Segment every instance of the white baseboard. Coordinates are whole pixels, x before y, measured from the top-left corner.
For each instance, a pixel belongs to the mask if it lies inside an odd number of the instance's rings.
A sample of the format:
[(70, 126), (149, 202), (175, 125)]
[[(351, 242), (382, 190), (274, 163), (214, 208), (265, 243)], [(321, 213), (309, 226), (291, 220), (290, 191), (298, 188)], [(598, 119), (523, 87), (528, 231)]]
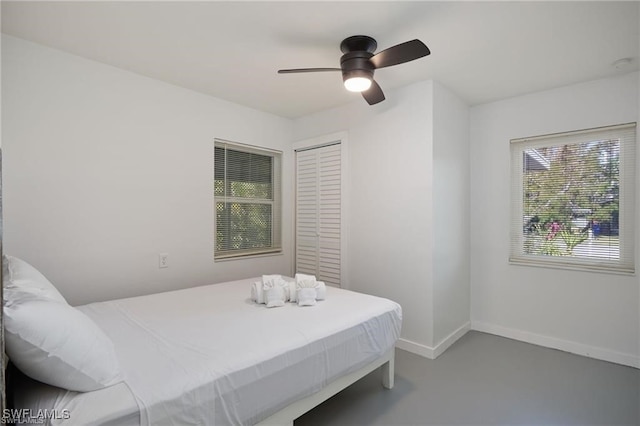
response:
[(448, 336), (438, 343), (434, 349), (434, 359), (440, 355), (454, 343), (466, 334), (471, 328), (471, 323), (467, 322), (456, 330)]
[(471, 329), (512, 339), (545, 347), (556, 349), (567, 352), (592, 358), (632, 367), (640, 368), (640, 357), (632, 354), (623, 353), (603, 348), (592, 346), (548, 336), (542, 335), (483, 322), (473, 321), (471, 325)]
[(433, 348), (417, 342), (402, 338), (400, 338), (396, 343), (396, 347), (403, 350), (422, 356), (429, 359), (434, 359), (433, 354), (434, 351)]
[(398, 348), (424, 357), (430, 359), (435, 359), (471, 329), (471, 325), (468, 321), (444, 339), (434, 347), (432, 347), (407, 339), (401, 338), (397, 341), (396, 346)]

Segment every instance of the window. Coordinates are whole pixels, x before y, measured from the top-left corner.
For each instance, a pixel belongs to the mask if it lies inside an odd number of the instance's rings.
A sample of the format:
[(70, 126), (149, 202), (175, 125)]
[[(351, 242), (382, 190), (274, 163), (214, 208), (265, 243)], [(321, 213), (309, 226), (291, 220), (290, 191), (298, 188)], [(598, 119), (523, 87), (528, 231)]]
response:
[(628, 273), (634, 273), (635, 210), (635, 135), (636, 123), (573, 132), (511, 140), (511, 236), (510, 259), (512, 263)]
[(281, 153), (228, 142), (216, 139), (214, 158), (214, 198), (216, 210), (215, 226), (216, 242), (214, 259), (218, 259), (277, 252), (281, 252), (281, 227), (280, 174)]

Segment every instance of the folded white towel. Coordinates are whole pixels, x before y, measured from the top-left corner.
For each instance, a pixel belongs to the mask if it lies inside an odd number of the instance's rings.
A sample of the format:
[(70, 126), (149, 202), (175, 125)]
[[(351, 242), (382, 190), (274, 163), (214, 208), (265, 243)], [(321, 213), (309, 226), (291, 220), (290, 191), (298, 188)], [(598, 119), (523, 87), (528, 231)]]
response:
[[(263, 276), (266, 277), (274, 277), (270, 280), (274, 282), (274, 284), (278, 285), (282, 287), (284, 291), (285, 302), (289, 300), (290, 300), (290, 287), (288, 281), (287, 281), (280, 275), (274, 275), (272, 276)], [(266, 282), (268, 281), (262, 281), (264, 282), (262, 283)]]
[(283, 287), (285, 295), (285, 301), (288, 301), (290, 298), (290, 293), (289, 284), (282, 276), (278, 274), (273, 274), (275, 275), (263, 275), (262, 277), (262, 281), (263, 285), (267, 282), (272, 281), (277, 284)]
[(275, 285), (274, 287), (266, 291), (266, 305), (268, 308), (285, 306), (285, 299), (284, 290), (280, 285)]
[(299, 290), (302, 288), (316, 288), (318, 284), (317, 285), (317, 281), (310, 279), (303, 279), (296, 282), (297, 289)]
[(315, 276), (303, 274), (295, 274), (296, 283), (297, 295), (298, 306), (312, 306), (316, 304), (316, 299), (317, 291), (316, 293), (317, 282)]
[(265, 296), (265, 300), (268, 308), (284, 306), (284, 302), (286, 301), (285, 291), (284, 287), (280, 283), (281, 278), (279, 279), (276, 278), (266, 282), (263, 284), (263, 288)]
[[(316, 290), (316, 300), (326, 300), (326, 287), (325, 283), (321, 281), (317, 281), (316, 277), (313, 275), (304, 274), (300, 273), (295, 273), (296, 288), (300, 287), (297, 283), (307, 282), (304, 286), (309, 287), (314, 287)], [(308, 283), (310, 281), (314, 283), (313, 285)]]
[(299, 287), (297, 292), (298, 306), (312, 306), (316, 304), (316, 289), (313, 287)]
[(325, 283), (321, 281), (317, 281), (316, 284), (317, 284), (316, 289), (316, 300), (320, 301), (326, 299), (326, 287)]
[(253, 282), (251, 286), (251, 298), (255, 303), (259, 304), (263, 304), (265, 303), (263, 286), (262, 282)]
[(301, 281), (305, 281), (310, 280), (314, 282), (316, 281), (316, 277), (313, 275), (304, 274), (300, 273), (297, 273), (296, 272), (295, 277), (296, 284)]
[(281, 278), (283, 277), (279, 274), (273, 274), (271, 275), (262, 275), (262, 282), (263, 284), (269, 281), (270, 281)]

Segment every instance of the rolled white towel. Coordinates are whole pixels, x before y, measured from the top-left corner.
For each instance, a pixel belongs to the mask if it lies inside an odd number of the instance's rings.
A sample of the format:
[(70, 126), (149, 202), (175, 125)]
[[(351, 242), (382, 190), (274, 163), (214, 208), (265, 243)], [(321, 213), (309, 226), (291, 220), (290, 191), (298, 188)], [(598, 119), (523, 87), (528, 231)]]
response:
[(316, 289), (316, 300), (320, 301), (326, 299), (326, 287), (325, 283), (321, 281), (317, 281), (316, 284), (317, 284)]
[(278, 284), (282, 287), (284, 292), (285, 302), (290, 300), (290, 286), (288, 282), (284, 278), (280, 278), (280, 281), (279, 279)]
[(288, 300), (293, 303), (297, 302), (297, 286), (295, 281), (290, 281), (288, 282), (289, 290), (289, 296)]
[(263, 286), (262, 282), (253, 282), (251, 286), (251, 298), (255, 303), (259, 304), (263, 304), (265, 303)]
[(264, 291), (266, 304), (268, 308), (284, 306), (286, 300), (284, 287), (276, 279), (265, 282), (263, 285), (263, 289)]

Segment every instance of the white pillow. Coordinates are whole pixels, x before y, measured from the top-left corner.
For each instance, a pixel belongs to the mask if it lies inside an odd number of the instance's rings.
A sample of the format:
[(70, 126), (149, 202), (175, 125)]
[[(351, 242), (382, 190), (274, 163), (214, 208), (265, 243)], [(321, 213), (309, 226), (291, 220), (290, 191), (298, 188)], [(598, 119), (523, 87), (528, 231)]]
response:
[(45, 298), (66, 304), (67, 302), (50, 281), (35, 268), (25, 261), (21, 259), (11, 256), (4, 256), (3, 261), (3, 282), (5, 293), (5, 307), (24, 298), (34, 296), (38, 298)]
[(67, 304), (42, 298), (43, 299), (30, 299), (5, 307), (4, 311), (6, 351), (9, 357), (22, 372), (34, 379), (58, 387), (75, 391), (90, 391), (100, 389), (122, 381), (119, 364), (111, 341), (97, 325), (83, 313)]

